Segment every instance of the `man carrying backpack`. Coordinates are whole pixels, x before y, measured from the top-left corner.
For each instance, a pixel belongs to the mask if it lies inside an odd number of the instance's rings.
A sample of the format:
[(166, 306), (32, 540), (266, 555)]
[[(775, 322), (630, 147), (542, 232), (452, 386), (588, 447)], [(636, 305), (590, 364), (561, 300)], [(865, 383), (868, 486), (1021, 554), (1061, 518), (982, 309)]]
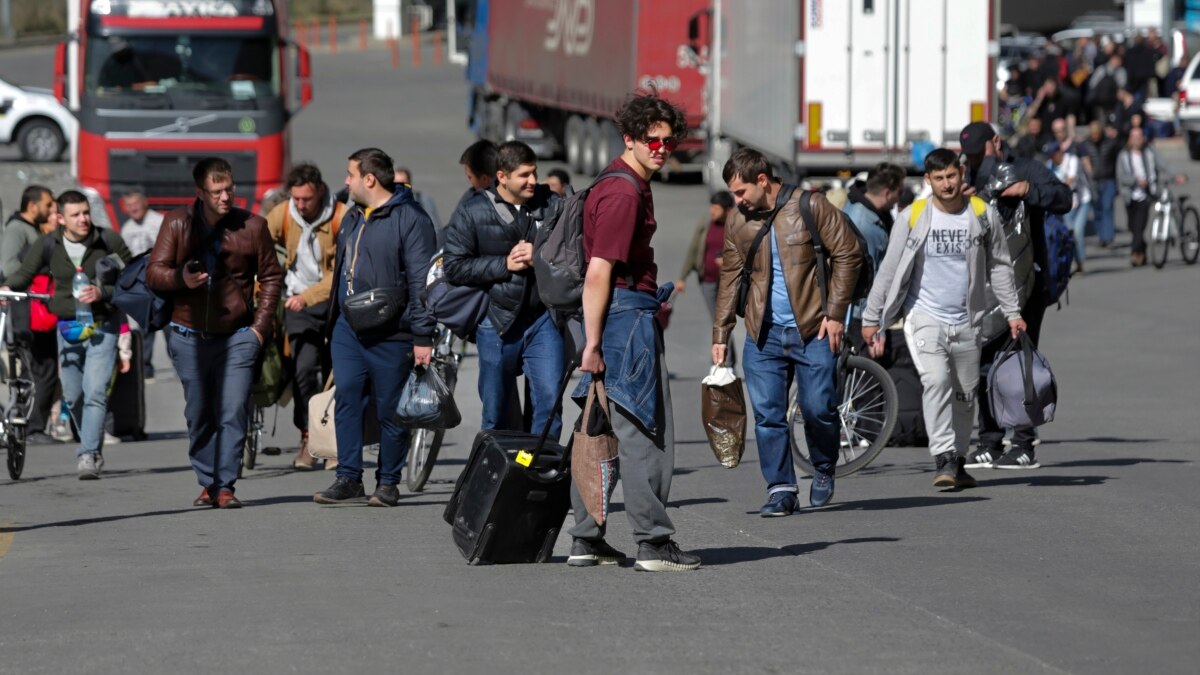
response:
[[(974, 122), (964, 127), (960, 135), (961, 146), (967, 161), (964, 195), (971, 196), (982, 192), (1000, 163), (1010, 163), (1018, 180), (999, 194), (994, 204), (1005, 223), (1017, 217), (1018, 207), (1024, 205), (1026, 233), (1032, 247), (1032, 263), (1044, 273), (1030, 275), (1032, 288), (1023, 287), (1023, 278), (1017, 275), (1018, 294), (1027, 298), (1021, 308), (1021, 316), (1028, 325), (1027, 333), (1036, 347), (1039, 341), (1041, 327), (1046, 308), (1051, 303), (1048, 288), (1064, 285), (1071, 272), (1069, 260), (1063, 278), (1056, 278), (1053, 284), (1046, 277), (1051, 255), (1047, 244), (1046, 214), (1064, 215), (1072, 209), (1073, 199), (1071, 188), (1057, 179), (1044, 164), (1031, 160), (1012, 157), (990, 123)], [(1038, 468), (1034, 451), (1037, 440), (1037, 429), (1030, 427), (1013, 429), (1010, 451), (1002, 452), (1005, 432), (995, 421), (987, 404), (979, 406), (979, 447), (967, 457), (967, 468)], [(981, 366), (986, 367), (1007, 342), (1004, 332), (994, 336), (983, 335), (985, 342), (980, 357)], [(980, 399), (987, 400), (986, 378), (980, 377), (978, 382)], [(1010, 260), (1019, 252), (1010, 250)]]
[[(845, 217), (822, 196), (776, 183), (769, 163), (760, 152), (740, 148), (725, 165), (722, 175), (739, 208), (727, 225), (720, 285), (713, 328), (712, 363), (723, 364), (737, 315), (745, 316), (744, 372), (754, 411), (761, 469), (768, 488), (768, 502), (758, 511), (762, 517), (788, 516), (798, 508), (798, 486), (790, 451), (788, 412), (792, 377), (799, 377), (798, 392), (814, 474), (810, 492), (810, 505), (824, 507), (832, 497), (840, 440), (835, 371), (844, 331), (843, 322), (851, 306), (864, 255), (857, 235)], [(819, 277), (826, 262), (816, 260), (819, 254), (809, 230), (815, 228), (828, 259), (827, 280)], [(752, 269), (743, 307), (738, 308), (744, 269)], [(808, 199), (813, 225), (805, 222), (803, 202)]]
[(984, 316), (992, 309), (987, 290), (989, 283), (1004, 312), (1012, 337), (1027, 327), (1021, 316), (1006, 239), (996, 211), (977, 197), (967, 198), (963, 192), (963, 171), (954, 152), (943, 148), (931, 152), (925, 159), (926, 179), (933, 190), (932, 198), (916, 201), (900, 215), (901, 223), (893, 227), (887, 252), (873, 284), (863, 318), (862, 336), (875, 359), (885, 352), (880, 330), (903, 316), (905, 336), (923, 385), (922, 401), (930, 452), (936, 463), (934, 487), (957, 489), (975, 487), (976, 481), (963, 469), (969, 445), (980, 370), (980, 333)]
[(550, 419), (550, 438), (558, 438), (561, 430), (561, 414), (557, 412), (558, 390), (564, 367), (563, 341), (553, 315), (540, 301), (532, 267), (533, 241), (543, 219), (553, 211), (560, 198), (546, 186), (537, 183), (537, 159), (531, 147), (519, 141), (510, 141), (499, 146), (495, 184), (472, 194), (454, 211), (447, 228), (443, 265), (447, 280), (456, 286), (470, 286), (486, 290), (490, 299), (487, 317), (478, 327), (476, 338), (480, 359), (478, 389), (483, 408), (482, 429), (511, 429), (510, 402), (518, 396), (517, 376), (524, 372), (533, 410), (531, 430), (538, 433)]

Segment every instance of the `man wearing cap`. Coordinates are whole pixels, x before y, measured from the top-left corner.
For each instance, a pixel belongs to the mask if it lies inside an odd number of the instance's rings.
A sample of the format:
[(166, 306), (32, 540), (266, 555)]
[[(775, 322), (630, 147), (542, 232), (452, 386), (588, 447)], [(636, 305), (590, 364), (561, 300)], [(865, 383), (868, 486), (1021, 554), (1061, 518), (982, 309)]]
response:
[[(1004, 221), (1011, 221), (1022, 202), (1025, 207), (1025, 222), (1032, 245), (1034, 262), (1042, 271), (1048, 269), (1048, 256), (1044, 228), (1046, 212), (1062, 215), (1071, 211), (1073, 198), (1071, 188), (1060, 180), (1044, 165), (1032, 160), (1013, 157), (991, 125), (984, 122), (973, 122), (962, 129), (960, 139), (967, 170), (967, 194), (972, 195), (982, 191), (999, 163), (1010, 163), (1018, 180), (1002, 191), (994, 203)], [(1038, 442), (1035, 427), (1014, 428), (1010, 450), (1002, 452), (1005, 432), (993, 419), (988, 406), (979, 405), (979, 446), (968, 455), (966, 466), (970, 468), (997, 468), (1030, 469), (1039, 467), (1033, 448)], [(1027, 333), (1036, 346), (1039, 341), (1041, 325), (1048, 304), (1043, 274), (1034, 274), (1033, 286), (1021, 310), (1021, 316), (1027, 324)], [(1006, 336), (1002, 333), (983, 346), (980, 364), (990, 364), (997, 352), (1003, 347)], [(980, 377), (978, 396), (986, 400), (986, 378)]]

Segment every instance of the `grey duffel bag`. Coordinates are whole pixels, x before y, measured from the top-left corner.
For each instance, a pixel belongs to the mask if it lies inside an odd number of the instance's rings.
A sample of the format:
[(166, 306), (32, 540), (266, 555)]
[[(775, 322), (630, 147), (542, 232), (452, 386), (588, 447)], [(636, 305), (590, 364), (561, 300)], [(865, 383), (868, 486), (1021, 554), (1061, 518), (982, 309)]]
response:
[(1054, 419), (1057, 400), (1057, 385), (1053, 374), (1046, 359), (1034, 346), (1031, 339), (1022, 331), (1018, 338), (1010, 339), (1004, 349), (996, 355), (987, 378), (989, 403), (994, 419), (1003, 428), (1039, 426)]

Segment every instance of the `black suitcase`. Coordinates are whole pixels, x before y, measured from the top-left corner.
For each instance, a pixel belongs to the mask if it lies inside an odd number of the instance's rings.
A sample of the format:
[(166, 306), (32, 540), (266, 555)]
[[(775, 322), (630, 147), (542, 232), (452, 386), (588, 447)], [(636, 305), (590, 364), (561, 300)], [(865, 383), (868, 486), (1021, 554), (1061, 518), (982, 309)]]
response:
[(131, 331), (132, 354), (131, 367), (127, 373), (116, 372), (109, 399), (109, 409), (112, 415), (112, 434), (118, 437), (136, 440), (145, 440), (146, 412), (143, 348), (143, 334), (139, 331)]
[[(470, 564), (548, 562), (570, 506), (570, 450), (547, 438), (549, 427), (548, 423), (540, 435), (509, 431), (481, 431), (476, 437), (470, 456), (444, 512), (444, 518), (452, 527), (452, 537), (457, 547)], [(559, 407), (573, 368), (567, 367), (559, 393)]]

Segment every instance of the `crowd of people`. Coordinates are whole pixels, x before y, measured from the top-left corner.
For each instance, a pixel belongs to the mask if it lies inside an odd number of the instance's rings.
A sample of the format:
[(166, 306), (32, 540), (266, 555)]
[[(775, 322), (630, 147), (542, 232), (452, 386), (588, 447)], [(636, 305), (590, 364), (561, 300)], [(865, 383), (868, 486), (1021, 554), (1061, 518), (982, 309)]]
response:
[[(674, 425), (660, 312), (671, 292), (684, 293), (693, 274), (712, 318), (712, 364), (734, 366), (733, 331), (741, 317), (747, 336), (740, 349), (766, 491), (762, 517), (788, 516), (800, 508), (799, 485), (790, 453), (789, 392), (796, 385), (813, 472), (808, 504), (823, 507), (833, 499), (841, 435), (835, 373), (842, 344), (852, 339), (878, 358), (891, 332), (902, 336), (918, 370), (936, 488), (974, 488), (968, 468), (1037, 469), (1035, 428), (1002, 429), (978, 400), (985, 394), (981, 369), (1009, 338), (1024, 332), (1037, 343), (1046, 309), (1044, 221), (1053, 214), (1078, 222), (1080, 210), (1113, 190), (1083, 193), (1079, 184), (1102, 185), (1111, 154), (1112, 176), (1134, 205), (1145, 201), (1168, 171), (1147, 145), (1138, 119), (1125, 130), (1097, 119), (1085, 141), (1073, 138), (1073, 112), (1051, 113), (1050, 94), (1035, 101), (1056, 139), (1046, 147), (1048, 161), (1020, 155), (988, 123), (971, 123), (960, 132), (961, 153), (941, 148), (924, 158), (929, 196), (913, 200), (902, 167), (881, 163), (839, 200), (780, 182), (766, 157), (750, 148), (736, 151), (722, 171), (728, 190), (713, 195), (674, 284), (659, 285), (654, 243), (657, 226), (651, 181), (688, 130), (681, 110), (652, 94), (638, 94), (615, 115), (625, 146), (589, 191), (583, 213), (582, 342), (573, 356), (563, 333), (567, 315), (542, 303), (532, 262), (538, 233), (572, 193), (569, 175), (555, 170), (540, 184), (536, 154), (520, 141), (473, 143), (459, 158), (469, 186), (443, 228), (429, 200), (411, 186), (412, 174), (379, 148), (365, 148), (348, 155), (343, 193), (335, 193), (314, 164), (299, 164), (286, 176), (286, 196), (261, 216), (234, 206), (235, 177), (228, 161), (210, 157), (194, 166), (195, 202), (164, 215), (151, 211), (140, 191), (124, 194), (121, 234), (93, 227), (84, 195), (30, 186), (0, 239), (0, 263), (8, 289), (52, 288), (53, 329), (19, 331), (11, 348), (25, 351), (39, 392), (29, 419), (30, 443), (44, 443), (58, 389), (78, 435), (78, 477), (96, 479), (102, 472), (107, 389), (114, 371), (129, 367), (120, 336), (147, 329), (132, 324), (112, 303), (116, 273), (136, 255), (146, 255), (145, 285), (172, 302), (165, 347), (183, 388), (191, 464), (201, 489), (194, 506), (239, 508), (236, 492), (253, 380), (266, 342), (282, 335), (294, 393), (293, 423), (301, 435), (296, 470), (318, 468), (308, 448), (308, 402), (335, 377), (336, 455), (333, 484), (312, 496), (319, 503), (396, 507), (411, 434), (393, 416), (411, 370), (430, 365), (437, 322), (421, 300), (432, 262), (439, 251), (447, 282), (486, 293), (487, 313), (473, 333), (479, 356), (480, 429), (562, 432), (559, 384), (574, 364), (584, 377), (570, 396), (581, 401), (592, 379), (602, 381), (612, 406), (610, 424), (618, 443), (626, 512), (637, 548), (635, 567), (650, 571), (696, 570), (702, 561), (679, 546), (667, 507), (674, 464)], [(573, 490), (575, 521), (568, 565), (583, 567), (625, 560)], [(381, 436), (373, 493), (364, 486), (364, 432), (372, 406)], [(1007, 232), (1023, 226), (1032, 251), (1019, 260)], [(870, 268), (875, 283), (859, 290), (863, 269)], [(518, 404), (522, 374), (528, 413)], [(1051, 93), (1055, 79), (1030, 84)], [(980, 441), (969, 445), (977, 416)]]

